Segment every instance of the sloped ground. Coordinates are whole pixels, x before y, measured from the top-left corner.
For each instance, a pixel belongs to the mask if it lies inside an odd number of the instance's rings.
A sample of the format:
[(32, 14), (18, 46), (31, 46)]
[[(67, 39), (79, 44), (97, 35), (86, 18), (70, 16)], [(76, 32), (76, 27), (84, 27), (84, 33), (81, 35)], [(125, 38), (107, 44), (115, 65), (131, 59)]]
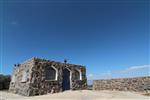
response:
[(140, 93), (128, 92), (112, 91), (95, 91), (87, 90), (84, 90), (80, 91), (67, 91), (60, 93), (50, 94), (39, 96), (30, 97), (26, 97), (15, 94), (10, 93), (7, 91), (0, 91), (0, 100), (150, 100), (150, 97), (139, 94)]

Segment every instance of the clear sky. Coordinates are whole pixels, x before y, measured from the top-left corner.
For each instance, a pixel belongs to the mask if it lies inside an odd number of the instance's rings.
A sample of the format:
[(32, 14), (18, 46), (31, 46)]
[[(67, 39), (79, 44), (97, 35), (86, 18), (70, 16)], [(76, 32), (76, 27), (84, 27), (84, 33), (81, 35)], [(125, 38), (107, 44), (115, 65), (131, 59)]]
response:
[[(108, 75), (114, 73), (131, 70), (138, 69), (148, 68), (148, 69), (140, 71), (139, 75), (148, 75), (149, 67), (148, 54), (149, 44), (149, 14), (148, 16), (149, 11), (148, 0), (4, 0), (0, 0), (1, 5), (0, 6), (1, 40), (1, 73), (6, 74), (12, 74), (13, 64), (20, 63), (32, 57), (38, 57), (53, 60), (59, 61), (63, 62), (64, 58), (68, 59), (69, 63), (85, 65), (87, 69), (87, 73), (88, 77), (97, 78), (102, 75)], [(113, 74), (117, 77), (121, 74)]]

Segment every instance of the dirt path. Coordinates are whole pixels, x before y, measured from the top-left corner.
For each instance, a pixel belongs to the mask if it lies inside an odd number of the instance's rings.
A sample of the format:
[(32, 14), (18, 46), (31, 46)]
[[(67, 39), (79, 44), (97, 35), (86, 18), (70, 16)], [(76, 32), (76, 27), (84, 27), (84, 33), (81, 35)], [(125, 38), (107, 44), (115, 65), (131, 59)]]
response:
[(129, 92), (112, 91), (93, 91), (87, 90), (83, 90), (81, 91), (67, 91), (60, 93), (50, 94), (39, 96), (30, 97), (26, 97), (10, 93), (6, 91), (0, 91), (0, 100), (150, 100), (150, 97), (141, 95), (141, 94)]

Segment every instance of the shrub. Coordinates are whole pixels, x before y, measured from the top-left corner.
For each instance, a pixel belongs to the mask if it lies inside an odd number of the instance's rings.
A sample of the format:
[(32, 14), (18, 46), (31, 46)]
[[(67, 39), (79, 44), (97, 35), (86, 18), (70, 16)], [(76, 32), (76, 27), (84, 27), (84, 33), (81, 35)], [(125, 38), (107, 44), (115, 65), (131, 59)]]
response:
[(4, 75), (0, 74), (0, 90), (9, 89), (9, 85), (11, 80), (11, 76), (9, 75)]

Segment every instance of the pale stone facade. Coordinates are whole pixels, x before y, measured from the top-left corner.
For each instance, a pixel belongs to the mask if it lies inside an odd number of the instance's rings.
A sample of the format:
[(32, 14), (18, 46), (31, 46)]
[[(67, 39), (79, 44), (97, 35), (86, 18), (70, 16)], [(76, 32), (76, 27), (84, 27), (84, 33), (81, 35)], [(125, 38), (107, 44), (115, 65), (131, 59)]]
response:
[(11, 79), (9, 91), (14, 93), (26, 96), (30, 96), (41, 95), (49, 93), (53, 93), (60, 92), (66, 90), (73, 90), (86, 89), (87, 86), (86, 69), (84, 66), (71, 64), (58, 62), (42, 59), (36, 58), (32, 58), (25, 62), (24, 63), (15, 65), (12, 76), (12, 81)]

